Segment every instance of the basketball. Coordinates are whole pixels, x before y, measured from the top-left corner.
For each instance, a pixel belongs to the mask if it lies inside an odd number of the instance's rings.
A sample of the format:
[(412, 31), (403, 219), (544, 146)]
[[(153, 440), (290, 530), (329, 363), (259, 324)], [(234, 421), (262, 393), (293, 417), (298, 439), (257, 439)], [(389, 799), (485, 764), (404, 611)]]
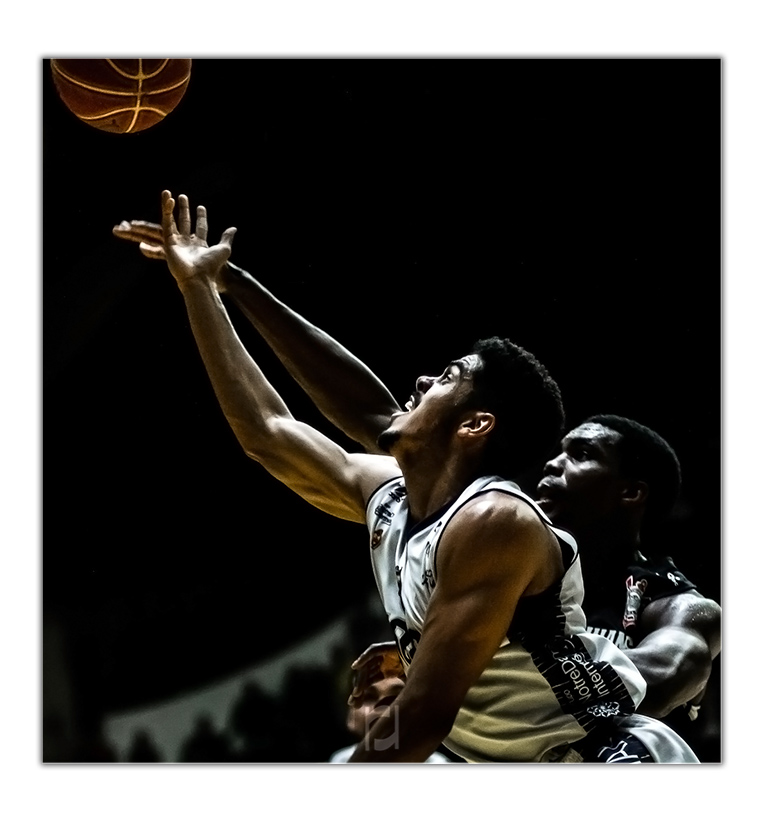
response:
[(64, 103), (82, 122), (104, 131), (123, 134), (142, 131), (158, 123), (179, 104), (188, 87), (192, 59), (52, 59), (51, 64), (54, 82), (59, 95)]

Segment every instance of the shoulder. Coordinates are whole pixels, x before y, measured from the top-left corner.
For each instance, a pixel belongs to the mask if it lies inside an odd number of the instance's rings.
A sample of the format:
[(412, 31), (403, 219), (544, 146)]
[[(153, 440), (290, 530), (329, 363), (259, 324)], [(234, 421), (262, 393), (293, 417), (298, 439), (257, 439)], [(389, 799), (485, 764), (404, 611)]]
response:
[(445, 567), (444, 557), (448, 556), (451, 561), (469, 566), (470, 571), (503, 574), (516, 574), (526, 579), (534, 591), (548, 587), (561, 572), (560, 555), (554, 535), (531, 507), (524, 500), (499, 491), (491, 490), (467, 501), (452, 519), (443, 535), (439, 552), (439, 565)]
[(649, 602), (665, 597), (674, 597), (682, 593), (695, 591), (696, 585), (678, 569), (671, 557), (659, 557), (658, 559), (650, 558), (643, 558), (634, 562), (629, 566), (628, 571), (634, 578), (645, 580), (646, 586), (644, 597), (645, 601)]
[(488, 490), (468, 500), (453, 519), (474, 529), (478, 528), (487, 532), (495, 531), (507, 535), (507, 529), (523, 531), (527, 533), (536, 532), (541, 536), (549, 534), (549, 529), (529, 503), (520, 497), (498, 490)]

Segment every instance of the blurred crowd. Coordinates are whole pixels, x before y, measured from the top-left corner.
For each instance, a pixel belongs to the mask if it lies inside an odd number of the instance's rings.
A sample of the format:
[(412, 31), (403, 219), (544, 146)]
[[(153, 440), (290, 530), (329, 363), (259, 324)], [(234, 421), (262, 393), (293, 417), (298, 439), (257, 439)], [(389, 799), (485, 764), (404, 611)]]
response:
[(322, 665), (297, 665), (287, 669), (276, 696), (253, 680), (245, 679), (239, 694), (232, 704), (223, 728), (207, 712), (190, 717), (184, 739), (177, 752), (165, 750), (154, 738), (151, 727), (137, 727), (126, 750), (120, 750), (100, 732), (78, 740), (75, 752), (56, 757), (55, 740), (60, 734), (54, 726), (57, 716), (48, 714), (43, 730), (49, 752), (46, 761), (157, 763), (167, 761), (191, 763), (306, 763), (327, 762), (335, 751), (359, 741), (349, 728), (347, 700), (352, 688), (351, 662), (371, 643), (391, 639), (390, 630), (384, 617), (376, 608), (360, 607), (348, 619), (347, 639), (328, 649), (326, 663)]
[[(165, 750), (154, 739), (151, 727), (137, 727), (127, 748), (121, 751), (100, 732), (79, 740), (74, 750), (59, 757), (55, 753), (55, 742), (62, 730), (54, 727), (58, 716), (49, 714), (44, 720), (43, 730), (49, 752), (44, 761), (64, 761), (86, 763), (128, 762), (133, 763), (327, 763), (337, 751), (358, 742), (358, 735), (352, 731), (347, 701), (352, 688), (351, 663), (370, 643), (390, 640), (390, 629), (381, 613), (367, 607), (352, 613), (348, 623), (347, 639), (329, 649), (325, 665), (297, 665), (287, 669), (281, 687), (275, 696), (254, 681), (245, 679), (222, 728), (207, 712), (189, 717), (183, 740), (177, 752)], [(720, 762), (720, 726), (719, 699), (720, 675), (718, 666), (710, 681), (700, 720), (676, 728), (692, 746), (702, 762)], [(450, 761), (461, 761), (442, 746), (438, 750)]]

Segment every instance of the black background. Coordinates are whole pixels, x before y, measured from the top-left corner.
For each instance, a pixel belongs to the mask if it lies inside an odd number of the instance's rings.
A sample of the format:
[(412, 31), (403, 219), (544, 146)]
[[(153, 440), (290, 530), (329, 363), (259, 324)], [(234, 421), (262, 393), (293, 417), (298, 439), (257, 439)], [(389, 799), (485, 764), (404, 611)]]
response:
[[(106, 134), (80, 122), (57, 98), (47, 61), (43, 61), (43, 607), (64, 631), (75, 699), (86, 719), (163, 698), (237, 670), (308, 633), (368, 594), (373, 585), (363, 528), (333, 520), (294, 497), (244, 457), (217, 406), (191, 336), (179, 292), (163, 264), (147, 260), (110, 231), (123, 218), (158, 220), (162, 188), (208, 206), (212, 241), (230, 224), (238, 227), (232, 259), (368, 362), (403, 401), (418, 374), (439, 370), (480, 336), (508, 335), (538, 355), (561, 385), (571, 424), (597, 411), (629, 415), (655, 428), (675, 446), (684, 468), (684, 494), (677, 521), (664, 537), (679, 566), (711, 596), (720, 599), (720, 62), (716, 60), (277, 60), (199, 59), (183, 101), (162, 123), (135, 135)], [(237, 320), (242, 335), (297, 415), (334, 435), (247, 326)]]

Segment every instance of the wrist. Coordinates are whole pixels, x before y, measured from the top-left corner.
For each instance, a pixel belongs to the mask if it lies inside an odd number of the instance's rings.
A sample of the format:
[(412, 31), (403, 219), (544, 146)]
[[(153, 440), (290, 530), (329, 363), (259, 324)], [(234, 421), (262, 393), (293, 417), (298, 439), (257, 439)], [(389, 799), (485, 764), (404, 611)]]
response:
[(189, 296), (199, 296), (207, 294), (218, 295), (218, 291), (214, 278), (193, 276), (177, 280), (177, 285), (184, 297)]

